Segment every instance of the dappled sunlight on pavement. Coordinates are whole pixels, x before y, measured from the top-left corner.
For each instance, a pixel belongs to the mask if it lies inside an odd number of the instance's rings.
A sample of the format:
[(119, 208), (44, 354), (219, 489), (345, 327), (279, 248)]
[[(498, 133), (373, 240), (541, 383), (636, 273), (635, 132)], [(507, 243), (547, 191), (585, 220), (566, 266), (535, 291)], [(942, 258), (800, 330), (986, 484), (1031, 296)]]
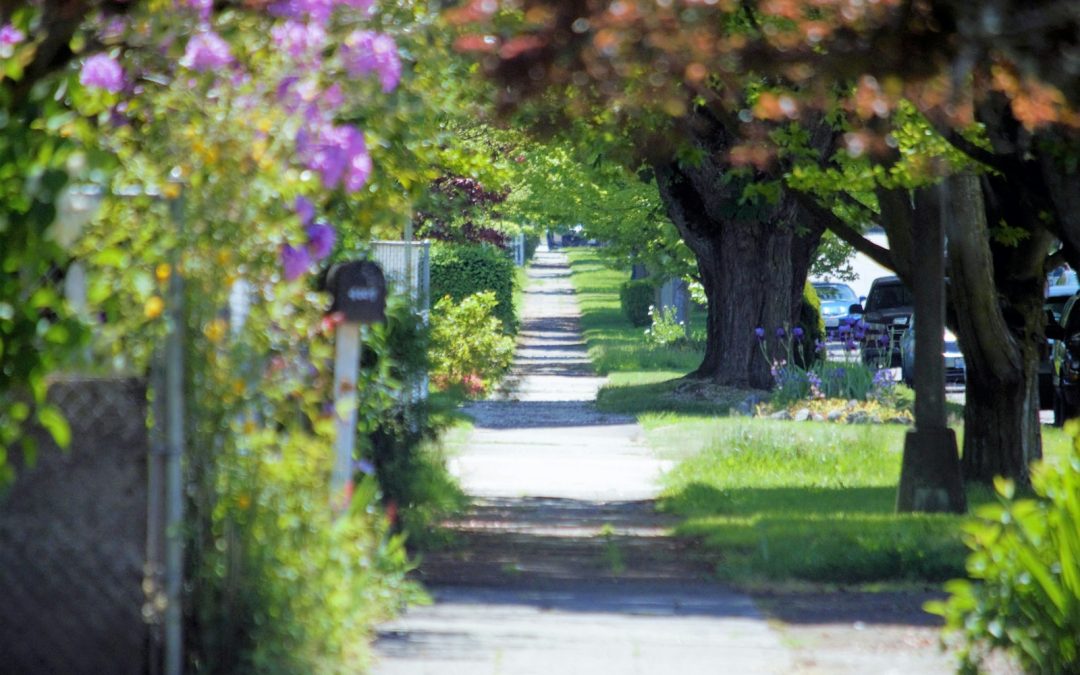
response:
[(466, 410), (474, 419), (474, 431), (462, 451), (451, 460), (451, 468), (475, 502), (471, 511), (445, 524), (453, 539), (449, 546), (425, 553), (418, 574), (437, 600), (433, 606), (412, 608), (402, 618), (381, 627), (377, 646), (379, 675), (529, 674), (714, 673), (791, 673), (790, 654), (750, 599), (713, 583), (710, 564), (697, 557), (685, 541), (668, 535), (676, 520), (655, 510), (659, 477), (672, 465), (648, 450), (634, 418), (597, 411), (593, 401), (605, 380), (593, 374), (578, 323), (579, 314), (564, 255), (541, 250), (531, 268), (515, 362), (506, 386), (490, 400), (471, 404)]

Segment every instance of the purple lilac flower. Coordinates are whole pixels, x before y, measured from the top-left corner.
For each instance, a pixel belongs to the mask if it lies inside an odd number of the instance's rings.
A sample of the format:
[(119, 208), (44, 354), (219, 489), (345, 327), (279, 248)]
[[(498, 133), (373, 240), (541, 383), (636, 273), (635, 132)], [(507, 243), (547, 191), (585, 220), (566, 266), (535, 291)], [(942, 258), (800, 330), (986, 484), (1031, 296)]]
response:
[(0, 27), (0, 47), (10, 48), (25, 41), (26, 36), (24, 32), (14, 27), (12, 24), (8, 23)]
[(754, 333), (758, 340), (764, 340), (765, 336), (765, 331), (763, 327), (758, 327), (754, 329)]
[(316, 23), (323, 25), (328, 21), (334, 6), (333, 0), (280, 0), (269, 7), (270, 13), (274, 15), (299, 20), (307, 18)]
[(205, 22), (209, 21), (210, 16), (213, 6), (213, 0), (178, 0), (177, 5), (178, 6), (195, 10), (201, 21)]
[(294, 20), (289, 20), (275, 26), (271, 30), (271, 37), (275, 44), (293, 60), (302, 62), (312, 60), (325, 46), (327, 37), (325, 29), (318, 23), (306, 23)]
[(347, 36), (340, 52), (345, 70), (353, 77), (360, 77), (373, 72), (377, 72), (384, 94), (392, 91), (399, 83), (401, 72), (401, 64), (396, 45), (392, 37), (371, 31), (357, 30)]
[(320, 173), (324, 186), (328, 189), (332, 189), (343, 183), (345, 188), (350, 191), (358, 191), (367, 181), (373, 167), (362, 132), (352, 126), (341, 126), (323, 125), (312, 133), (303, 129), (297, 138), (298, 152), (309, 169)]
[(218, 34), (208, 30), (197, 33), (190, 38), (180, 63), (184, 67), (200, 72), (221, 68), (231, 64), (233, 59), (229, 45)]
[(306, 231), (308, 238), (307, 249), (311, 257), (315, 262), (324, 259), (332, 252), (334, 244), (336, 240), (336, 234), (332, 226), (324, 222), (317, 222), (311, 224), (306, 227)]
[(84, 63), (80, 75), (80, 83), (88, 87), (100, 88), (113, 93), (121, 91), (125, 87), (124, 72), (117, 60), (104, 53), (91, 56)]
[(804, 330), (801, 326), (796, 326), (792, 331), (794, 338), (798, 340), (804, 336)]
[(301, 220), (301, 224), (309, 225), (314, 221), (315, 213), (315, 208), (313, 202), (302, 196), (298, 196), (294, 203), (294, 208)]
[(319, 109), (328, 113), (332, 113), (339, 109), (344, 103), (344, 95), (341, 86), (336, 83), (326, 89), (319, 97)]
[(295, 248), (287, 244), (282, 247), (280, 255), (286, 281), (291, 281), (303, 275), (309, 268), (312, 262), (308, 251), (305, 247)]
[(345, 6), (364, 12), (369, 11), (373, 4), (373, 0), (338, 0), (338, 4)]

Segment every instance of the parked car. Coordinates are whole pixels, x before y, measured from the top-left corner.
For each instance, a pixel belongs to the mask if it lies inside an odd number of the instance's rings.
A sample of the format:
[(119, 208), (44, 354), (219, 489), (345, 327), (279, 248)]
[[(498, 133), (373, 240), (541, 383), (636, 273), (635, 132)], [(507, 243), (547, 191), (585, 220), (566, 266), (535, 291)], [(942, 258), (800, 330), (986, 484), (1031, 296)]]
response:
[(1061, 426), (1065, 420), (1076, 416), (1080, 409), (1080, 292), (1070, 297), (1063, 308), (1060, 324), (1060, 339), (1054, 341), (1051, 351), (1052, 404), (1055, 425)]
[(821, 313), (824, 323), (827, 336), (834, 337), (837, 332), (842, 321), (846, 321), (850, 315), (850, 309), (852, 305), (858, 304), (859, 300), (854, 291), (847, 284), (830, 282), (813, 282), (812, 284), (819, 297), (821, 308)]
[(861, 352), (863, 362), (869, 364), (879, 364), (885, 367), (896, 367), (901, 366), (900, 339), (907, 328), (913, 309), (913, 298), (911, 292), (897, 276), (876, 278), (872, 283), (865, 305), (852, 305), (849, 310), (852, 313), (861, 313), (866, 335)]
[[(1047, 326), (1061, 325), (1062, 316), (1065, 305), (1070, 298), (1080, 291), (1080, 286), (1075, 272), (1067, 271), (1054, 278), (1054, 284), (1048, 277), (1047, 293), (1043, 308), (1047, 311)], [(1054, 344), (1054, 339), (1048, 339), (1041, 352), (1038, 377), (1039, 381), (1040, 409), (1053, 409), (1053, 371), (1051, 355)]]
[[(956, 336), (946, 328), (944, 332), (943, 356), (945, 363), (945, 374), (946, 384), (962, 385), (966, 383), (966, 368), (963, 355), (959, 348)], [(901, 376), (903, 381), (910, 385), (914, 383), (915, 351), (915, 323), (913, 316), (900, 340), (901, 362)]]

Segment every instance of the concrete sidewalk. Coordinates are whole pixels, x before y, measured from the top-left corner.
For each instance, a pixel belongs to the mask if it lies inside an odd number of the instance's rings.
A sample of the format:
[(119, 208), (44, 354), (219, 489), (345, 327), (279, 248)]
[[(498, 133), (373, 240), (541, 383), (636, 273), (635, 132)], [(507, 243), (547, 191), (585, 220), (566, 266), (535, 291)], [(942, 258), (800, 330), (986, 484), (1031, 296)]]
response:
[(790, 655), (748, 597), (728, 591), (710, 581), (710, 567), (666, 532), (673, 522), (653, 509), (658, 477), (669, 467), (646, 448), (634, 419), (598, 412), (592, 402), (604, 380), (592, 374), (578, 323), (579, 314), (564, 254), (540, 249), (531, 270), (510, 392), (469, 407), (476, 425), (467, 447), (450, 466), (474, 501), (472, 512), (449, 524), (461, 545), (427, 554), (420, 570), (436, 601), (433, 606), (411, 608), (403, 617), (380, 628), (374, 672), (380, 675), (527, 674), (789, 673), (793, 666)]

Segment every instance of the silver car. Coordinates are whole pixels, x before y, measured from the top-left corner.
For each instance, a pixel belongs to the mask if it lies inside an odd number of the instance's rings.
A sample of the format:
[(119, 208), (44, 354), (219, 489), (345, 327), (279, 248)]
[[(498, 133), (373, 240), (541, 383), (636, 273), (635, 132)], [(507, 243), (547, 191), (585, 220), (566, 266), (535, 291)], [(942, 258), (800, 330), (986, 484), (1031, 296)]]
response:
[[(944, 343), (943, 354), (945, 361), (946, 384), (961, 385), (966, 384), (966, 370), (964, 358), (959, 348), (956, 336), (946, 328), (944, 335)], [(913, 316), (900, 340), (901, 362), (901, 375), (904, 382), (909, 385), (913, 384), (915, 360), (915, 325)]]

